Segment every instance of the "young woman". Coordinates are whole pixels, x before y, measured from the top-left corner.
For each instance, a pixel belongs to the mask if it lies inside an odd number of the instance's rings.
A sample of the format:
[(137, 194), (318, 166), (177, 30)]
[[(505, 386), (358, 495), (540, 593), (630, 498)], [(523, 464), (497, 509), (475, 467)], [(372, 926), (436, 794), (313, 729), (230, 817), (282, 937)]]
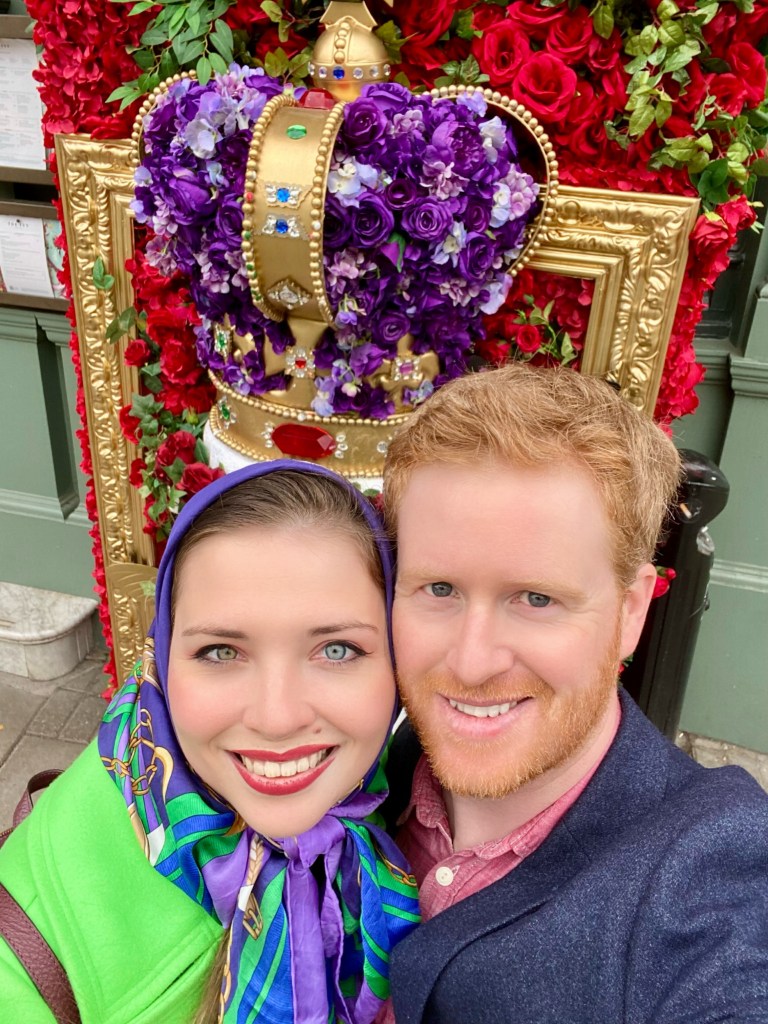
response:
[[(84, 1024), (155, 1024), (371, 1022), (388, 994), (388, 952), (418, 921), (416, 885), (394, 843), (367, 818), (387, 794), (381, 760), (396, 705), (388, 622), (392, 580), (389, 551), (374, 512), (353, 487), (330, 471), (294, 462), (275, 462), (228, 474), (191, 499), (176, 521), (158, 572), (155, 619), (142, 661), (108, 708), (97, 740), (49, 790), (0, 850), (0, 879), (42, 932), (68, 974)], [(51, 1024), (52, 1015), (23, 967), (0, 939), (0, 1020)]]

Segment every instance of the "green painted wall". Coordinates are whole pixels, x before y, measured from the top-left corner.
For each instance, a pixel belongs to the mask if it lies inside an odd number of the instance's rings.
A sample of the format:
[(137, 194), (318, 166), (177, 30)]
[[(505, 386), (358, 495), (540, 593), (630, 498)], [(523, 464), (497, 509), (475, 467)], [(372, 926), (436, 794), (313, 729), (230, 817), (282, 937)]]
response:
[(78, 467), (80, 452), (74, 433), (77, 422), (75, 411), (75, 379), (68, 346), (69, 324), (62, 315), (0, 307), (0, 344), (3, 372), (0, 382), (0, 508), (0, 580), (89, 597), (93, 594), (91, 543), (84, 506), (84, 479)]
[(732, 340), (718, 345), (705, 341), (700, 348), (705, 364), (711, 367), (708, 381), (700, 388), (701, 408), (690, 420), (680, 422), (678, 433), (680, 443), (704, 452), (717, 460), (732, 486), (727, 507), (709, 528), (717, 548), (710, 587), (711, 607), (704, 616), (681, 716), (682, 729), (768, 753), (768, 485), (768, 234), (763, 232), (751, 272), (741, 275), (748, 288), (741, 315), (732, 332)]

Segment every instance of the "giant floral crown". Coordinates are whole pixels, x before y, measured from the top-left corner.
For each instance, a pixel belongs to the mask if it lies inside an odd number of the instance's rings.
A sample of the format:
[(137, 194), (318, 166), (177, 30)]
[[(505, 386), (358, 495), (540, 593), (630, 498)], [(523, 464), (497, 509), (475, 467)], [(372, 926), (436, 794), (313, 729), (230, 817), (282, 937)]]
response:
[(551, 144), (533, 117), (518, 104), (488, 90), (452, 86), (419, 96), (392, 82), (365, 6), (333, 2), (325, 15), (331, 26), (320, 38), (311, 70), (318, 89), (293, 91), (259, 70), (234, 66), (204, 84), (182, 75), (158, 88), (137, 117), (134, 213), (154, 231), (147, 250), (150, 260), (164, 272), (183, 271), (202, 321), (197, 331), (197, 350), (219, 393), (209, 421), (214, 436), (252, 460), (271, 459), (278, 454), (333, 462), (336, 470), (353, 477), (379, 476), (389, 441), (406, 416), (440, 384), (467, 371), (475, 342), (484, 337), (483, 318), (503, 305), (513, 274), (528, 261), (552, 215), (548, 205), (557, 188), (557, 168)]

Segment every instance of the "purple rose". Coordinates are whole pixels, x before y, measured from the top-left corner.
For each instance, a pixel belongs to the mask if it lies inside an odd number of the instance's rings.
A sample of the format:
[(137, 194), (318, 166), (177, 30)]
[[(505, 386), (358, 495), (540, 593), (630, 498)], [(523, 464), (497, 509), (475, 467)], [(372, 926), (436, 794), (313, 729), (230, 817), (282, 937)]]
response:
[(409, 317), (397, 310), (385, 310), (382, 315), (376, 318), (372, 325), (372, 337), (381, 344), (389, 346), (395, 345), (403, 336), (409, 332), (411, 325)]
[(347, 212), (352, 220), (352, 237), (356, 244), (365, 248), (372, 248), (386, 241), (394, 228), (394, 216), (382, 197), (375, 193), (362, 196), (357, 209), (350, 207)]
[(459, 269), (462, 275), (469, 280), (476, 281), (483, 280), (488, 272), (492, 267), (496, 253), (496, 247), (494, 241), (486, 235), (476, 235), (469, 239), (466, 245), (459, 255)]
[(219, 206), (216, 213), (215, 228), (217, 239), (225, 244), (230, 251), (235, 250), (240, 247), (243, 221), (243, 211), (241, 203), (233, 196), (228, 196)]
[(191, 223), (199, 220), (201, 216), (210, 214), (213, 210), (214, 203), (209, 190), (201, 186), (192, 171), (182, 168), (176, 170), (167, 182), (167, 191), (169, 202), (173, 209), (174, 218), (179, 224)]
[(366, 85), (362, 90), (361, 97), (368, 101), (374, 102), (381, 111), (389, 118), (396, 113), (401, 112), (414, 105), (416, 98), (411, 91), (398, 83), (392, 82), (386, 82)]
[(335, 198), (329, 195), (326, 199), (324, 218), (323, 238), (325, 247), (335, 250), (342, 250), (347, 244), (350, 237), (350, 214), (344, 210)]
[(387, 202), (392, 209), (401, 210), (406, 208), (411, 205), (418, 195), (418, 189), (414, 182), (406, 178), (396, 178), (385, 188), (385, 194)]
[(484, 201), (477, 199), (469, 199), (461, 217), (463, 223), (468, 232), (481, 234), (487, 229), (489, 224), (493, 207), (493, 200), (491, 199)]
[(344, 111), (344, 134), (346, 139), (352, 147), (367, 147), (381, 139), (385, 132), (387, 121), (384, 113), (377, 103), (364, 97), (360, 97), (347, 105)]
[(452, 214), (447, 206), (436, 199), (427, 197), (406, 209), (403, 215), (403, 226), (407, 232), (415, 238), (429, 242), (442, 241), (448, 233), (453, 223)]
[(386, 355), (386, 351), (370, 341), (352, 348), (349, 358), (350, 367), (357, 376), (366, 376), (379, 368)]

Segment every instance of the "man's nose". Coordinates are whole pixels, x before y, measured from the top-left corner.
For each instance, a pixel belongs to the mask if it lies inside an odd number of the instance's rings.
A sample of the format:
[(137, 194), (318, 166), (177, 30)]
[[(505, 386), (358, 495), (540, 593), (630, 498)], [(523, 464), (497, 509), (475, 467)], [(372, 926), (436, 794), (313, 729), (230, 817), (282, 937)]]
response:
[(315, 712), (299, 673), (286, 666), (272, 664), (254, 670), (249, 686), (243, 713), (243, 724), (249, 729), (271, 740), (278, 740), (291, 737), (310, 727), (316, 718)]
[(445, 664), (458, 680), (468, 686), (479, 686), (491, 678), (508, 672), (513, 668), (516, 658), (509, 624), (505, 627), (497, 608), (482, 606), (465, 610), (459, 623), (454, 623)]

